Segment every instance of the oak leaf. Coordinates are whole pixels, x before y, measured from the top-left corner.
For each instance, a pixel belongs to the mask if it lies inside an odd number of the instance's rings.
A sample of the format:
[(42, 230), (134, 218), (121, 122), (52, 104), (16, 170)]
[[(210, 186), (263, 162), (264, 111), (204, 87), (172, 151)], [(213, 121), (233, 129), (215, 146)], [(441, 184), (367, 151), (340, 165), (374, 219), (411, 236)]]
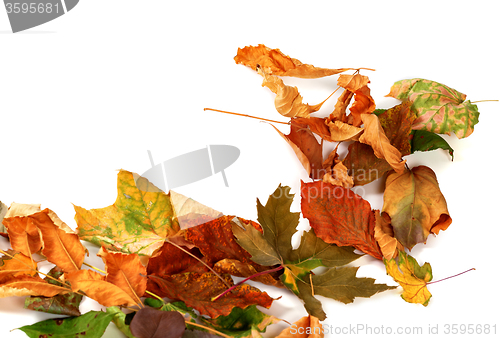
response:
[(429, 263), (420, 266), (415, 259), (403, 251), (399, 251), (398, 259), (384, 260), (386, 266), (387, 274), (393, 277), (393, 279), (403, 287), (403, 292), (401, 296), (404, 300), (410, 303), (419, 303), (425, 306), (427, 306), (432, 294), (427, 290), (427, 285), (432, 279), (432, 269)]
[(384, 203), (382, 212), (390, 216), (395, 238), (408, 249), (412, 249), (414, 245), (421, 242), (425, 243), (429, 233), (438, 234), (440, 230), (446, 230), (453, 220), (449, 215), (445, 198), (440, 190), (436, 175), (433, 170), (425, 166), (418, 166), (402, 173), (392, 173), (388, 175), (384, 195)]
[(470, 135), (473, 131), (474, 125), (478, 123), (479, 112), (477, 106), (466, 99), (466, 95), (455, 90), (440, 83), (428, 80), (417, 78), (397, 81), (391, 88), (390, 93), (385, 95), (399, 99), (407, 99), (412, 101), (412, 107), (418, 116), (413, 125), (413, 129), (420, 130), (425, 130), (439, 134), (450, 134), (454, 132), (458, 138), (464, 138)]
[(138, 175), (124, 170), (119, 170), (117, 183), (118, 195), (114, 204), (105, 208), (88, 210), (74, 205), (76, 213), (75, 218), (78, 226), (77, 230), (80, 238), (111, 250), (150, 256), (162, 246), (166, 237), (175, 235), (179, 230), (179, 226), (176, 220), (169, 195), (165, 193)]
[(374, 236), (375, 220), (375, 216), (369, 203), (350, 190), (339, 186), (333, 186), (318, 180), (317, 182), (306, 183), (302, 182), (301, 189), (301, 206), (303, 216), (309, 220), (310, 225), (314, 230), (317, 236), (326, 242), (342, 246), (352, 246), (378, 259), (382, 259), (382, 254)]
[(402, 156), (401, 152), (391, 144), (377, 116), (373, 114), (362, 114), (361, 119), (364, 124), (364, 131), (359, 140), (362, 143), (370, 145), (373, 149), (376, 156), (387, 161), (396, 172), (401, 173), (405, 171), (405, 166), (406, 160), (401, 160)]
[(333, 69), (319, 68), (308, 64), (304, 64), (298, 60), (285, 55), (278, 49), (271, 49), (260, 43), (258, 46), (247, 46), (243, 48), (238, 48), (238, 52), (234, 59), (237, 64), (242, 64), (249, 67), (255, 71), (259, 65), (266, 73), (281, 76), (289, 76), (301, 78), (318, 78), (337, 74), (351, 69), (352, 68)]

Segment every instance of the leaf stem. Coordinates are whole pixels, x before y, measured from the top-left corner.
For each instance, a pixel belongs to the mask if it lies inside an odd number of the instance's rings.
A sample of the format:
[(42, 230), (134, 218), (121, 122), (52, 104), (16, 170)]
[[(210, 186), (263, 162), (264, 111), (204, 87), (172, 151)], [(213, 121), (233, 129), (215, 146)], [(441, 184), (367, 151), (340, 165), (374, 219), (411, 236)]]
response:
[(162, 298), (159, 296), (147, 290), (144, 292), (158, 299), (164, 303), (165, 303), (163, 299), (164, 298)]
[(196, 326), (212, 332), (216, 333), (216, 334), (226, 338), (232, 338), (232, 337), (216, 330), (198, 323), (192, 322), (185, 320), (186, 324), (189, 325)]
[(215, 301), (233, 290), (248, 280), (255, 278), (262, 275), (267, 274), (281, 270), (283, 268), (281, 265), (273, 269), (260, 272), (246, 278), (234, 285), (229, 288), (222, 293), (215, 297), (212, 297), (211, 301)]
[(477, 270), (475, 268), (471, 268), (471, 269), (465, 271), (452, 276), (447, 277), (436, 281), (428, 282), (427, 285), (436, 283), (452, 278), (463, 274), (473, 270)]
[(87, 263), (85, 262), (83, 262), (83, 264), (91, 268), (104, 274), (107, 274), (106, 271), (104, 271)]
[(209, 108), (204, 108), (204, 111), (212, 111), (224, 113), (229, 114), (246, 117), (257, 119), (269, 122), (275, 123), (284, 124), (288, 125), (290, 123), (278, 121), (262, 118), (249, 115), (245, 114), (235, 113), (236, 112), (231, 112), (220, 110)]
[(189, 255), (200, 262), (219, 278), (228, 288), (232, 287), (226, 282), (228, 281), (225, 280), (215, 271), (207, 264), (204, 262), (199, 258), (194, 255), (180, 246), (170, 241), (166, 238), (165, 237), (165, 241), (170, 244), (174, 246), (185, 253)]
[(480, 101), (475, 101), (471, 102), (472, 104), (484, 102), (497, 102), (500, 100), (478, 100)]

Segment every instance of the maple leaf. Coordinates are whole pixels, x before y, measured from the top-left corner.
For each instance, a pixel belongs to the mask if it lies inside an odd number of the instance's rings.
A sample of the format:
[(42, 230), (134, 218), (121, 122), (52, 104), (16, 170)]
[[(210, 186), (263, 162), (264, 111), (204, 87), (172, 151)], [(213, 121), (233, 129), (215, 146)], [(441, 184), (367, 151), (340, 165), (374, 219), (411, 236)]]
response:
[(390, 93), (385, 95), (399, 99), (407, 99), (413, 102), (412, 108), (418, 116), (413, 125), (413, 129), (424, 130), (439, 134), (449, 134), (453, 131), (458, 138), (464, 138), (470, 135), (473, 131), (474, 125), (478, 123), (479, 112), (477, 106), (471, 103), (469, 100), (465, 101), (466, 95), (437, 82), (418, 78), (397, 81), (391, 88)]
[(292, 119), (290, 124), (291, 124), (290, 132), (287, 136), (281, 132), (273, 125), (273, 127), (286, 141), (290, 145), (309, 176), (313, 179), (321, 178), (322, 174), (322, 144), (318, 142), (310, 129), (309, 129), (307, 124), (301, 124), (301, 121), (296, 119)]
[(282, 79), (276, 76), (267, 74), (259, 69), (258, 71), (264, 78), (262, 85), (270, 89), (274, 93), (276, 94), (275, 101), (275, 108), (280, 114), (286, 117), (303, 117), (308, 118), (310, 114), (319, 110), (325, 101), (315, 105), (306, 104), (302, 102), (303, 98), (296, 87), (285, 85)]
[(373, 149), (376, 157), (386, 160), (395, 171), (400, 173), (405, 171), (405, 166), (406, 160), (401, 160), (402, 156), (401, 152), (391, 144), (377, 116), (373, 114), (362, 114), (361, 119), (364, 124), (364, 131), (358, 140), (362, 143), (370, 145)]
[(403, 292), (401, 296), (404, 300), (410, 303), (419, 303), (425, 306), (427, 306), (432, 294), (427, 290), (427, 285), (432, 279), (432, 269), (429, 263), (420, 266), (415, 259), (403, 251), (399, 251), (398, 259), (384, 260), (386, 266), (387, 274), (393, 277), (393, 279), (403, 287)]
[(232, 309), (235, 307), (245, 308), (251, 305), (259, 305), (269, 309), (273, 300), (267, 293), (261, 291), (256, 288), (246, 284), (239, 285), (231, 292), (213, 301), (212, 299), (219, 295), (227, 289), (227, 285), (232, 286), (234, 281), (227, 275), (224, 276), (225, 284), (219, 278), (219, 277), (212, 273), (204, 273), (188, 272), (179, 274), (160, 276), (150, 275), (148, 279), (148, 290), (162, 297), (167, 297), (170, 299), (183, 301), (186, 305), (199, 311), (201, 315), (207, 315), (213, 318), (230, 314)]
[(324, 331), (323, 327), (318, 318), (308, 315), (310, 316), (305, 316), (295, 322), (288, 328), (282, 331), (276, 338), (324, 338)]
[[(292, 249), (291, 238), (296, 232), (299, 214), (290, 212), (290, 206), (294, 197), (290, 193), (290, 188), (279, 186), (269, 198), (264, 207), (257, 199), (258, 219), (263, 232), (250, 225), (233, 225), (233, 232), (239, 244), (252, 255), (252, 260), (260, 264), (281, 264), (283, 271), (280, 277), (284, 285), (304, 301), (306, 310), (312, 315), (324, 320), (326, 316), (319, 301), (314, 296), (312, 289), (316, 287), (316, 283), (322, 288), (322, 295), (345, 302), (351, 302), (353, 297), (358, 296), (367, 297), (369, 292), (363, 283), (373, 284), (373, 278), (362, 281), (349, 271), (342, 268), (334, 268), (351, 262), (359, 257), (352, 247), (340, 247), (336, 245), (326, 243), (314, 234), (314, 230), (303, 233), (298, 249)], [(332, 268), (320, 275), (312, 275), (311, 270), (321, 266)], [(332, 285), (324, 282), (330, 275), (336, 275)], [(374, 288), (371, 295), (384, 289), (385, 285), (377, 285), (378, 289)], [(341, 280), (342, 284), (335, 284), (335, 280)], [(363, 284), (361, 288), (359, 283)]]
[(369, 203), (350, 190), (339, 186), (335, 186), (319, 181), (315, 182), (307, 183), (302, 182), (301, 191), (302, 200), (301, 205), (303, 216), (308, 219), (317, 236), (327, 243), (333, 243), (340, 246), (352, 246), (378, 259), (383, 258), (380, 249), (374, 237), (375, 220), (375, 216)]
[(445, 199), (439, 188), (437, 178), (433, 170), (426, 166), (418, 166), (401, 174), (397, 173), (392, 173), (388, 175), (386, 182), (386, 187), (384, 193), (384, 203), (382, 212), (390, 216), (395, 238), (409, 250), (416, 244), (421, 242), (425, 243), (427, 238), (430, 233), (438, 234), (440, 230), (446, 230), (452, 221), (449, 215)]
[(302, 78), (318, 78), (337, 74), (351, 69), (352, 68), (333, 69), (319, 68), (308, 64), (304, 64), (298, 60), (285, 55), (278, 49), (271, 49), (260, 43), (258, 46), (249, 46), (242, 48), (238, 48), (238, 52), (234, 59), (237, 64), (242, 64), (256, 70), (258, 65), (268, 74), (283, 76), (290, 76)]
[(170, 196), (154, 186), (145, 179), (133, 173), (123, 170), (119, 170), (117, 183), (118, 195), (114, 204), (105, 208), (88, 210), (74, 205), (76, 213), (75, 218), (78, 226), (77, 230), (80, 238), (111, 250), (127, 253), (136, 253), (149, 256), (156, 250), (162, 246), (166, 237), (175, 235), (179, 230), (179, 226), (174, 217), (174, 211), (170, 200)]

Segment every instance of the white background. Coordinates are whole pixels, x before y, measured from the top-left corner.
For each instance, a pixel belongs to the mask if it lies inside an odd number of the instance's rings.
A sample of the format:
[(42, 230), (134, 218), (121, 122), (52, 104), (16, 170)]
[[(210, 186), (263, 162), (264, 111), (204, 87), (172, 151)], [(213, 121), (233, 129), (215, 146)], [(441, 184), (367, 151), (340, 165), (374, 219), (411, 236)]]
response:
[[(472, 100), (500, 99), (498, 48), (499, 21), (497, 3), (490, 1), (355, 1), (276, 1), (228, 2), (216, 1), (97, 1), (83, 0), (65, 16), (27, 31), (12, 35), (6, 12), (0, 8), (0, 198), (2, 202), (39, 203), (55, 211), (71, 227), (76, 228), (72, 203), (89, 209), (109, 206), (116, 198), (116, 170), (121, 168), (143, 174), (150, 166), (147, 150), (151, 150), (156, 163), (213, 144), (229, 144), (241, 149), (241, 156), (226, 172), (229, 185), (227, 189), (220, 174), (175, 190), (222, 212), (256, 220), (256, 197), (264, 203), (279, 184), (290, 185), (296, 194), (306, 175), (290, 148), (269, 125), (252, 119), (203, 111), (204, 106), (285, 121), (274, 109), (272, 92), (261, 87), (262, 77), (233, 61), (238, 47), (264, 43), (306, 63), (328, 68), (357, 67), (376, 68), (376, 72), (361, 72), (371, 78), (370, 87), (378, 108), (389, 108), (399, 101), (384, 97), (395, 80), (418, 77), (439, 81), (466, 94)], [(455, 136), (446, 137), (456, 153), (454, 161), (442, 150), (407, 157), (411, 166), (424, 164), (434, 168), (454, 222), (449, 229), (411, 251), (420, 263), (431, 262), (435, 281), (474, 267), (478, 270), (428, 287), (433, 296), (428, 307), (405, 303), (399, 296), (401, 288), (347, 305), (321, 298), (328, 318), (324, 323), (334, 328), (367, 325), (377, 330), (388, 327), (421, 327), (425, 337), (430, 324), (444, 334), (445, 324), (494, 324), (500, 333), (497, 246), (499, 235), (498, 206), (497, 127), (500, 122), (500, 102), (479, 103), (480, 121), (471, 137), (459, 141)], [(23, 309), (22, 298), (0, 298), (0, 337), (24, 337), (23, 332), (11, 330), (52, 316)], [(307, 314), (299, 300), (283, 290), (261, 287), (274, 297), (284, 296), (265, 311), (292, 322)], [(336, 88), (336, 76), (315, 80), (284, 79), (287, 84), (297, 85), (307, 103), (317, 104)], [(376, 278), (378, 282), (395, 285), (381, 262), (364, 256), (358, 275)], [(375, 210), (382, 208), (382, 182), (375, 182), (362, 193)], [(315, 116), (328, 116), (336, 102), (333, 97)], [(275, 336), (285, 325), (271, 325), (266, 336)], [(104, 337), (120, 337), (120, 333), (110, 326)], [(97, 308), (92, 301), (85, 301), (82, 310)], [(300, 210), (298, 194), (292, 208)], [(307, 221), (301, 220), (300, 228), (307, 228)], [(283, 132), (288, 132), (288, 126), (278, 125)], [(9, 243), (2, 241), (0, 246), (5, 249)]]

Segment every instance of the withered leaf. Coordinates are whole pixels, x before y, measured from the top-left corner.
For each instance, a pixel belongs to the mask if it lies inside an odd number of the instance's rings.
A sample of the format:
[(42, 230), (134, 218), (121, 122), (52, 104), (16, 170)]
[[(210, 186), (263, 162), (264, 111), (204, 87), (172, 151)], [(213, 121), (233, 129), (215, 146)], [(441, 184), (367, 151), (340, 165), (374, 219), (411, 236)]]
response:
[(276, 338), (324, 338), (324, 331), (323, 327), (318, 318), (309, 315), (302, 318), (292, 324), (292, 326), (282, 331)]
[[(219, 298), (214, 301), (211, 300), (226, 290), (227, 286), (213, 273), (201, 273), (189, 272), (180, 274), (161, 276), (150, 275), (148, 279), (148, 290), (162, 297), (167, 297), (173, 300), (179, 300), (185, 302), (188, 307), (191, 307), (199, 311), (201, 315), (207, 315), (212, 318), (216, 318), (222, 315), (229, 315), (234, 307), (246, 308), (251, 305), (259, 305), (269, 309), (273, 300), (267, 293), (261, 291), (247, 284), (238, 285), (234, 290)], [(232, 286), (234, 281), (227, 275), (223, 277), (228, 285)]]
[(21, 275), (23, 276), (12, 277), (14, 276), (3, 278), (0, 282), (0, 298), (14, 296), (39, 296), (52, 297), (58, 294), (69, 292), (68, 288), (51, 284), (37, 276)]
[(111, 250), (127, 253), (136, 253), (149, 256), (156, 250), (162, 246), (166, 237), (175, 235), (179, 230), (179, 226), (174, 217), (174, 213), (169, 196), (146, 180), (138, 175), (124, 170), (119, 170), (117, 183), (118, 195), (114, 204), (104, 208), (87, 210), (78, 206), (74, 206), (76, 212), (75, 219), (78, 225), (77, 230), (80, 238)]
[(384, 260), (386, 266), (387, 274), (392, 276), (394, 280), (400, 284), (403, 288), (403, 292), (401, 296), (404, 300), (410, 303), (419, 303), (425, 306), (427, 306), (432, 294), (427, 290), (427, 285), (432, 279), (432, 269), (429, 263), (420, 266), (415, 259), (403, 251), (399, 251), (398, 259)]
[(35, 276), (38, 274), (36, 270), (37, 268), (37, 264), (32, 258), (27, 256), (22, 253), (11, 250), (7, 250), (5, 255), (0, 258), (0, 280), (6, 277), (14, 277), (22, 275), (28, 275)]
[(384, 204), (382, 212), (390, 216), (395, 238), (409, 250), (418, 243), (425, 243), (427, 238), (430, 233), (438, 234), (440, 230), (446, 230), (452, 221), (449, 215), (445, 198), (440, 190), (436, 175), (433, 170), (426, 166), (418, 166), (402, 173), (392, 173), (387, 177), (384, 195)]
[(318, 78), (337, 74), (351, 69), (352, 68), (333, 69), (319, 68), (308, 64), (304, 64), (298, 60), (285, 55), (278, 49), (271, 49), (260, 43), (258, 46), (249, 46), (242, 48), (238, 48), (238, 52), (234, 59), (237, 64), (242, 64), (256, 70), (258, 64), (266, 73), (281, 76), (289, 76), (303, 78)]
[(306, 183), (302, 182), (301, 191), (301, 205), (303, 216), (308, 219), (317, 236), (327, 243), (333, 243), (340, 246), (352, 246), (378, 259), (382, 259), (382, 254), (378, 245), (374, 237), (375, 217), (369, 203), (350, 190), (339, 186), (333, 186), (318, 180), (317, 182)]

